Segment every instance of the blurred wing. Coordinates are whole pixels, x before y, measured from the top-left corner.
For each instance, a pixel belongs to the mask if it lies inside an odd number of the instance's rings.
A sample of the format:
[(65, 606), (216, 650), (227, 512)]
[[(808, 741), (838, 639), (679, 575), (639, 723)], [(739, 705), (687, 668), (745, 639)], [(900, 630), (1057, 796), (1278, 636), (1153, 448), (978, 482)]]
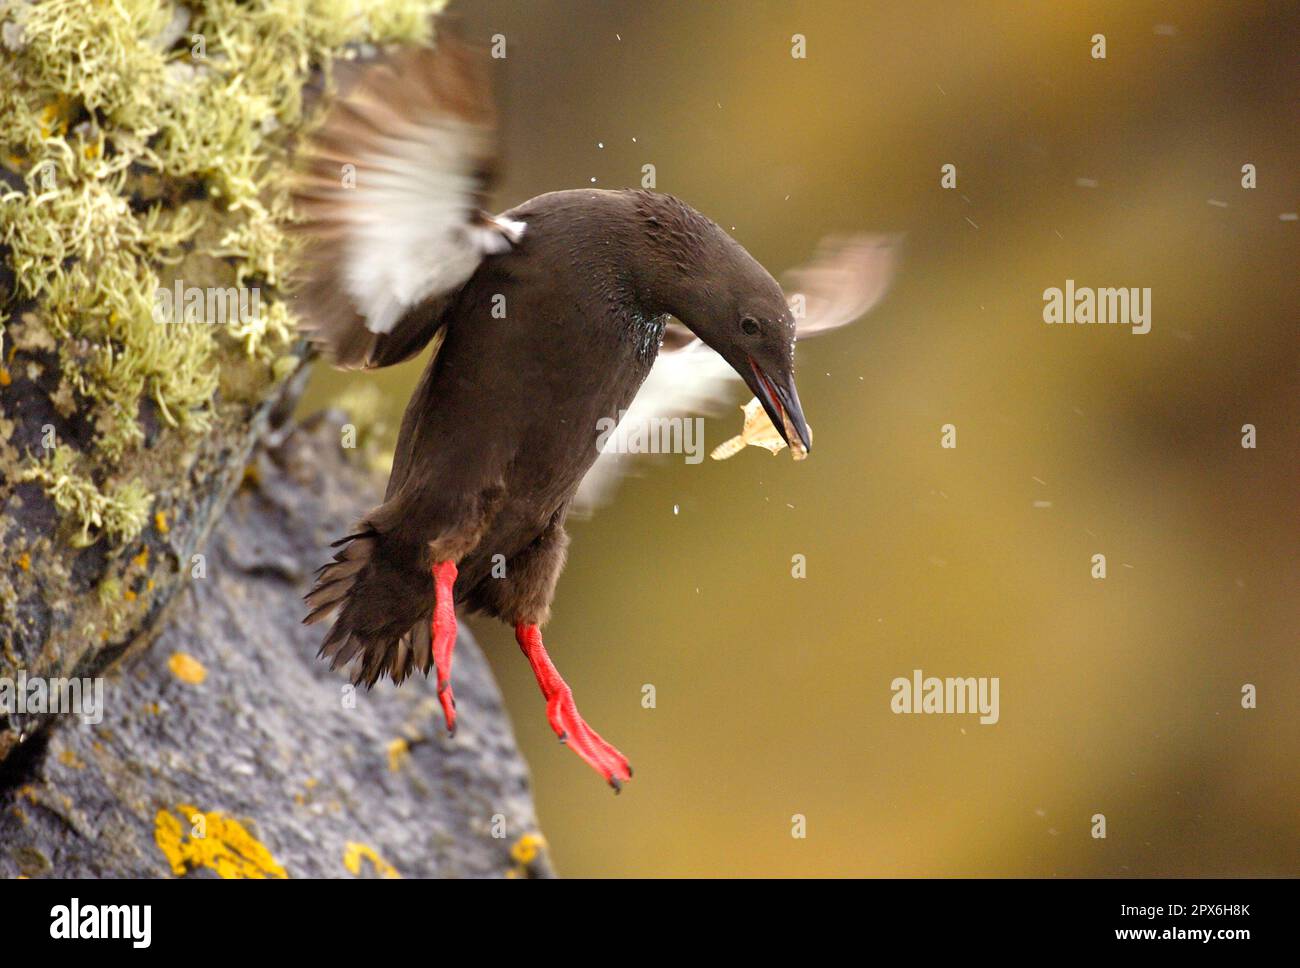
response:
[(786, 273), (784, 287), (795, 313), (797, 337), (803, 339), (843, 326), (860, 318), (876, 306), (887, 292), (897, 268), (901, 240), (898, 236), (864, 235), (828, 238), (822, 241), (812, 263)]
[[(715, 415), (734, 400), (736, 387), (744, 386), (735, 371), (683, 325), (670, 322), (656, 362), (632, 404), (580, 486), (574, 501), (574, 511), (582, 515), (609, 501), (622, 475), (631, 471), (641, 455), (627, 453), (627, 443), (634, 435), (652, 438), (647, 432), (655, 419)], [(797, 339), (804, 339), (850, 323), (870, 311), (886, 294), (898, 264), (898, 236), (857, 235), (823, 240), (812, 263), (788, 273), (790, 299), (795, 308)]]
[[(658, 358), (622, 420), (606, 441), (599, 457), (582, 481), (574, 500), (573, 509), (579, 516), (609, 502), (621, 476), (632, 471), (641, 455), (628, 453), (628, 442), (634, 434), (644, 433), (656, 418), (674, 417), (687, 418), (694, 416), (715, 414), (731, 402), (738, 379), (730, 366), (715, 352), (693, 336), (679, 349), (669, 349), (670, 342), (681, 338), (680, 333), (668, 332)], [(670, 325), (670, 329), (690, 333), (683, 327)]]
[(445, 302), (468, 280), (485, 256), (509, 250), (523, 234), (524, 224), (494, 218), (480, 210), (496, 163), (495, 116), (483, 57), (454, 41), (442, 40), (435, 49), (413, 47), (367, 63), (340, 65), (341, 93), (328, 110), (322, 126), (300, 149), (292, 199), (300, 219), (295, 228), (305, 241), (298, 281), (298, 309), (310, 338), (325, 345), (339, 367), (386, 366), (417, 353), (438, 331)]

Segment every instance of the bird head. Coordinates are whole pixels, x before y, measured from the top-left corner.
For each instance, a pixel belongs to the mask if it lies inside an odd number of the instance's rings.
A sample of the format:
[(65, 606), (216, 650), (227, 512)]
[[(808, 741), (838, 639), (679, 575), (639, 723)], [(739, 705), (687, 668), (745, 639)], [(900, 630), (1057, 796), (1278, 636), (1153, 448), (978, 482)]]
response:
[(662, 271), (659, 275), (665, 308), (730, 365), (759, 400), (772, 423), (798, 457), (811, 448), (811, 434), (800, 404), (794, 378), (795, 322), (780, 285), (739, 243), (713, 222), (669, 196), (655, 196), (665, 201), (651, 217), (652, 236), (661, 247)]

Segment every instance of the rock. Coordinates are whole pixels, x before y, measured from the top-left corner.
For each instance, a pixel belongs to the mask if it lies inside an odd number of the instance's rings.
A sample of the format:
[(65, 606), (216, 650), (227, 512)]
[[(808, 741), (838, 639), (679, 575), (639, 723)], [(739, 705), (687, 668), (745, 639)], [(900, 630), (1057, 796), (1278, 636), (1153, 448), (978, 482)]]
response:
[(69, 715), (39, 718), (40, 730), (0, 765), (0, 876), (111, 877), (212, 876), (373, 877), (547, 876), (551, 873), (529, 793), (528, 775), (488, 665), (462, 625), (454, 675), (461, 720), (455, 739), (445, 734), (433, 684), (424, 678), (354, 693), (346, 678), (315, 658), (322, 630), (301, 625), (301, 596), (330, 541), (380, 498), (378, 481), (344, 459), (334, 428), (321, 422), (315, 430), (295, 428), (256, 458), (257, 473), (234, 496), (199, 559), (181, 563), (191, 576), (159, 623), (161, 630), (147, 650), (103, 679), (103, 720), (90, 726)]

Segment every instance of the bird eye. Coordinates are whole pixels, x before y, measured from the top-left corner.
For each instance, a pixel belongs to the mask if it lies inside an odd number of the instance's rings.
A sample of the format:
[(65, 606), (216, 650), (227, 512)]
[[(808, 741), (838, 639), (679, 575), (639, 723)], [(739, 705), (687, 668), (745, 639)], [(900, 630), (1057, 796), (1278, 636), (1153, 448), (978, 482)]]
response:
[(753, 317), (747, 316), (742, 318), (741, 323), (741, 329), (748, 335), (752, 336), (758, 334), (760, 328), (758, 323)]

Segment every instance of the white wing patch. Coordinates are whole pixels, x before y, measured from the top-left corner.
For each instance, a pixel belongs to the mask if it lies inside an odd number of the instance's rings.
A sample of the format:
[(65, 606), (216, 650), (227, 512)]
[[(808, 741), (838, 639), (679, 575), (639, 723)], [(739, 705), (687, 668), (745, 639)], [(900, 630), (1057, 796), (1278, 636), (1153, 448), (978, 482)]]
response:
[(455, 42), (440, 39), (437, 49), (409, 48), (367, 61), (340, 65), (342, 81), (321, 125), (300, 147), (293, 197), (299, 219), (295, 227), (307, 242), (301, 259), (299, 313), (303, 327), (316, 342), (329, 346), (337, 366), (387, 365), (431, 337), (439, 317), (412, 318), (410, 310), (464, 286), (485, 257), (507, 252), (524, 237), (524, 224), (481, 212), (496, 163), (495, 120), (484, 55)]
[(511, 241), (497, 225), (476, 225), (466, 222), (471, 200), (481, 188), (466, 162), (480, 153), (468, 146), (483, 136), (474, 126), (451, 121), (419, 127), (410, 125), (410, 139), (385, 138), (386, 155), (372, 154), (359, 161), (356, 187), (339, 212), (349, 224), (345, 267), (347, 291), (372, 332), (388, 333), (404, 312), (428, 296), (460, 287), (469, 279), (485, 255), (508, 251)]
[(679, 350), (661, 353), (622, 420), (606, 440), (599, 457), (582, 481), (574, 500), (575, 511), (585, 513), (608, 502), (620, 478), (636, 465), (638, 455), (629, 452), (629, 442), (636, 436), (645, 436), (656, 419), (716, 415), (730, 403), (739, 380), (734, 371), (721, 357), (701, 341), (695, 340)]

